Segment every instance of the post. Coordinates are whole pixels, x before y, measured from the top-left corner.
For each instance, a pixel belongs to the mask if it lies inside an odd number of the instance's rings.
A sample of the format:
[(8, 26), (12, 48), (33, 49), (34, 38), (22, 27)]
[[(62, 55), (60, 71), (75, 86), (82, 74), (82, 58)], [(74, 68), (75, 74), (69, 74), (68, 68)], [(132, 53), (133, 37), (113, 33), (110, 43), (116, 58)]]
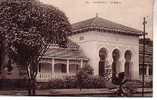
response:
[(83, 65), (83, 59), (81, 59), (81, 63), (80, 66), (82, 69)]
[(147, 63), (146, 71), (146, 75), (148, 78), (149, 74), (149, 65)]
[(53, 57), (52, 60), (52, 64), (51, 62), (52, 66), (51, 75), (51, 80), (53, 78), (54, 72), (54, 67), (55, 61)]
[(67, 74), (69, 74), (69, 59), (67, 59)]
[(145, 61), (145, 26), (147, 22), (146, 21), (144, 16), (143, 27), (143, 70), (142, 79), (143, 83), (142, 88), (142, 96), (144, 96), (144, 82), (145, 80), (144, 75)]

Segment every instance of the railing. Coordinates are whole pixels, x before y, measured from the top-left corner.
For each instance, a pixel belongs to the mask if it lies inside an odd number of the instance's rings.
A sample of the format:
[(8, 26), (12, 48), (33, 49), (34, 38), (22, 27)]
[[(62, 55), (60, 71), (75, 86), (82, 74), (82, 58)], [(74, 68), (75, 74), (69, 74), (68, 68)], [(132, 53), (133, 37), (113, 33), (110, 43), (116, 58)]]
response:
[(49, 73), (38, 73), (37, 75), (37, 79), (36, 77), (37, 81), (42, 82), (47, 82), (51, 80), (60, 78), (61, 79), (68, 76), (72, 76), (76, 74), (74, 74), (60, 73), (53, 73), (55, 74)]
[(36, 80), (37, 78), (37, 81), (50, 81), (51, 79), (51, 73), (38, 73), (37, 76)]
[[(152, 81), (152, 75), (145, 75), (144, 78), (145, 76), (145, 81), (149, 81), (147, 82)], [(140, 75), (140, 79), (142, 80), (142, 75)]]

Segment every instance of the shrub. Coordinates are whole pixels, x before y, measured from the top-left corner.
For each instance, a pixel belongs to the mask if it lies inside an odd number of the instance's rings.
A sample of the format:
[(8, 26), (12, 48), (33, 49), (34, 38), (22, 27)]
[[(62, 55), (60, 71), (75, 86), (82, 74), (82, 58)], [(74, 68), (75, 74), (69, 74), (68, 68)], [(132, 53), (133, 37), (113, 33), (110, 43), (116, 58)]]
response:
[(77, 81), (75, 76), (67, 76), (69, 77), (65, 77), (64, 79), (55, 79), (48, 82), (48, 87), (50, 88), (57, 89), (70, 88), (76, 88), (77, 87), (76, 84), (77, 86)]
[(27, 89), (27, 80), (25, 79), (1, 79), (0, 82), (0, 89)]
[[(90, 66), (89, 65), (85, 65), (83, 68), (80, 68), (80, 70), (78, 71), (78, 73), (76, 74), (76, 78), (77, 78), (77, 85), (80, 88), (80, 91), (82, 87), (85, 85), (85, 82), (91, 81), (89, 80), (89, 77), (90, 75), (93, 75), (93, 68)], [(87, 85), (85, 86), (88, 87)], [(89, 84), (87, 83), (87, 84)]]
[(46, 83), (48, 82), (38, 82), (37, 85), (37, 89), (49, 89), (50, 88), (49, 83), (50, 82)]
[(145, 83), (145, 87), (150, 88), (154, 87), (153, 86), (153, 81), (150, 81)]
[(97, 76), (89, 76), (85, 79), (83, 79), (82, 84), (82, 88), (105, 88), (106, 86), (106, 84), (104, 83), (106, 83), (104, 79), (104, 78)]
[(67, 78), (66, 76), (64, 83), (65, 81), (64, 85), (65, 83), (65, 88), (76, 88), (77, 86), (77, 81), (76, 76), (68, 76)]
[(51, 88), (56, 89), (60, 89), (65, 87), (65, 84), (63, 79), (53, 79), (55, 80), (50, 80), (52, 81), (48, 82), (48, 87)]
[(48, 88), (58, 89), (67, 88), (78, 88), (79, 86), (80, 90), (82, 88), (104, 88), (105, 86), (105, 79), (97, 76), (92, 76), (93, 74), (93, 68), (88, 65), (84, 66), (86, 67), (80, 68), (81, 69), (77, 72), (76, 76), (69, 76), (62, 79), (56, 79), (49, 81), (47, 87), (48, 85)]
[[(90, 88), (105, 88), (106, 86), (106, 82), (104, 78), (98, 76), (94, 76), (90, 75), (87, 77), (82, 79), (81, 82), (82, 83), (77, 83), (79, 82), (78, 81), (76, 76), (69, 76), (63, 79), (56, 79), (52, 80), (47, 83), (41, 84), (40, 82), (40, 86), (39, 84), (38, 89), (51, 89), (49, 88), (54, 89), (64, 89), (77, 88), (79, 87), (80, 89), (85, 88), (89, 89)], [(80, 84), (81, 84), (81, 88), (80, 85)]]
[(88, 74), (89, 75), (93, 75), (93, 72), (94, 70), (90, 65), (86, 64), (81, 70)]

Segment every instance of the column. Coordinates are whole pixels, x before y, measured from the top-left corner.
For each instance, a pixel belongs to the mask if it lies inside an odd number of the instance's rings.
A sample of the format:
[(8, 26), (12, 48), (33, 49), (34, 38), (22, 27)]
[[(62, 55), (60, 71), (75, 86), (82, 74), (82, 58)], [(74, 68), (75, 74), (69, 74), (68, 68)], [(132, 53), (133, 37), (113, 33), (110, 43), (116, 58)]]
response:
[(124, 55), (125, 57), (125, 51), (123, 49), (121, 52), (120, 63), (121, 61), (120, 72), (125, 72), (125, 63), (126, 61)]
[(52, 71), (51, 76), (53, 79), (54, 71), (54, 67), (55, 61), (53, 57), (52, 59), (52, 63), (51, 61), (52, 68), (51, 73)]
[(81, 59), (81, 63), (80, 66), (82, 69), (83, 65), (83, 59)]
[(38, 66), (38, 73), (40, 73), (39, 70), (39, 68), (41, 72), (41, 70), (40, 61), (37, 66)]
[(41, 63), (39, 61), (38, 66), (38, 70), (37, 74), (38, 72), (37, 77), (37, 81), (39, 77), (40, 80), (40, 75), (41, 77), (40, 73), (41, 74), (39, 71), (39, 68), (41, 72), (41, 64), (40, 66)]
[(112, 50), (110, 48), (109, 51), (107, 55), (107, 59), (112, 70), (112, 64), (113, 60), (112, 55)]
[(112, 65), (113, 61), (112, 54), (112, 48), (108, 48), (109, 51), (107, 55), (108, 56), (107, 59), (109, 63), (110, 67), (110, 76), (108, 77), (112, 77)]
[(149, 65), (147, 63), (146, 70), (146, 76), (149, 76)]
[(66, 65), (67, 70), (67, 74), (69, 74), (69, 59), (67, 59), (67, 67)]

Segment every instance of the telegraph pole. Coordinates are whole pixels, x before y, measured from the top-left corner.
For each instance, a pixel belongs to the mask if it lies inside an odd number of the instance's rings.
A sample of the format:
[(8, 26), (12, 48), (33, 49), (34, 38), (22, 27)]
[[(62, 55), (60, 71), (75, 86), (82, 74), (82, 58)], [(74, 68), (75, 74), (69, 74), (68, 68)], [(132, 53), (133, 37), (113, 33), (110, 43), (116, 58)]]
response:
[(144, 71), (145, 67), (145, 33), (146, 35), (145, 30), (145, 26), (147, 23), (145, 18), (144, 16), (143, 25), (143, 66), (142, 70), (143, 68), (142, 80), (143, 84), (142, 85), (142, 96), (144, 96), (144, 86), (145, 76), (144, 78), (145, 74), (144, 76), (145, 72), (145, 69)]

